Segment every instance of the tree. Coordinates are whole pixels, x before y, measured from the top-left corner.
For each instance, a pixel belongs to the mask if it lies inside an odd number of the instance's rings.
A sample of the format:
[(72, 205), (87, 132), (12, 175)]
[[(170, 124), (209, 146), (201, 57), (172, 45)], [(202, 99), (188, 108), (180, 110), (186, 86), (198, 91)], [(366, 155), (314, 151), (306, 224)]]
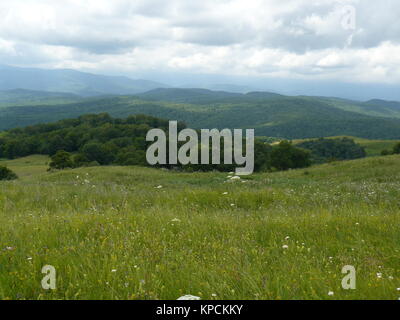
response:
[(115, 156), (115, 150), (113, 150), (110, 146), (102, 144), (101, 143), (92, 141), (84, 145), (82, 149), (82, 154), (88, 159), (91, 161), (96, 161), (102, 165), (106, 165), (111, 163), (114, 160)]
[(311, 158), (314, 163), (319, 163), (328, 162), (332, 160), (341, 160), (356, 159), (365, 157), (366, 153), (364, 148), (358, 144), (355, 143), (354, 140), (345, 137), (345, 138), (328, 139), (322, 138), (319, 139), (306, 141), (295, 146), (312, 151), (311, 152)]
[(6, 167), (2, 166), (0, 166), (0, 180), (13, 180), (18, 178), (18, 177), (13, 171)]
[(279, 170), (285, 170), (297, 168), (302, 168), (307, 167), (311, 165), (310, 156), (310, 152), (306, 150), (294, 147), (290, 142), (286, 141), (281, 141), (278, 145), (273, 147), (271, 154), (271, 166)]
[(54, 156), (51, 157), (50, 168), (55, 169), (59, 169), (72, 168), (74, 167), (73, 162), (71, 159), (71, 154), (63, 150), (59, 150)]

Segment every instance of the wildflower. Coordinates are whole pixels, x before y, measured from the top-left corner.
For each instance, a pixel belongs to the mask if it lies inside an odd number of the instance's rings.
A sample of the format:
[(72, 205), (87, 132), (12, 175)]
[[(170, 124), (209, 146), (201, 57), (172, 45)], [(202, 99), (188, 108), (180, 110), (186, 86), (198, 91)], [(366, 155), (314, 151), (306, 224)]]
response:
[(182, 296), (177, 299), (178, 300), (201, 300), (200, 297), (195, 296), (191, 295), (184, 295), (186, 296)]
[(234, 176), (229, 179), (231, 180), (240, 180), (242, 179), (238, 176)]
[(288, 249), (288, 245), (283, 245), (282, 248), (284, 249)]
[(213, 297), (216, 297), (218, 295), (214, 293), (210, 295)]
[(333, 291), (329, 291), (328, 294), (328, 296), (333, 296), (334, 294), (334, 292)]
[(177, 218), (175, 218), (170, 221), (172, 222), (181, 222), (181, 220)]
[(160, 185), (154, 188), (159, 189), (164, 188), (162, 187), (164, 186)]
[(32, 257), (28, 257), (27, 260), (30, 260), (28, 261), (32, 260)]
[(382, 278), (382, 273), (377, 273), (376, 276), (377, 274), (377, 278), (380, 278), (378, 279)]
[(291, 237), (287, 236), (286, 235), (285, 240), (289, 240), (290, 238)]
[(228, 195), (228, 192), (224, 192), (223, 195)]
[(116, 272), (118, 270), (116, 269), (112, 269), (111, 272)]
[(233, 203), (230, 204), (232, 208), (233, 207), (236, 205)]

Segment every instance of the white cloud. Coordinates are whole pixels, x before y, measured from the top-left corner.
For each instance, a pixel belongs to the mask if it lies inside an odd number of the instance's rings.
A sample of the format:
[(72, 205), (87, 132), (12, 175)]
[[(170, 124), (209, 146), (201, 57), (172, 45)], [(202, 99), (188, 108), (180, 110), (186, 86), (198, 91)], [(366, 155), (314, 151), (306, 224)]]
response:
[[(0, 20), (0, 60), (4, 63), (20, 65), (73, 68), (89, 70), (111, 70), (125, 72), (151, 70), (241, 75), (251, 75), (302, 78), (342, 79), (367, 82), (381, 81), (393, 83), (400, 83), (400, 21), (397, 17), (400, 8), (400, 4), (397, 0), (370, 1), (344, 0), (340, 1), (330, 0), (309, 1), (303, 0), (210, 0), (196, 1), (174, 0), (112, 0), (15, 0), (11, 2), (0, 2), (0, 13), (4, 19)], [(343, 28), (343, 7), (352, 4), (356, 10), (357, 17), (354, 31)]]

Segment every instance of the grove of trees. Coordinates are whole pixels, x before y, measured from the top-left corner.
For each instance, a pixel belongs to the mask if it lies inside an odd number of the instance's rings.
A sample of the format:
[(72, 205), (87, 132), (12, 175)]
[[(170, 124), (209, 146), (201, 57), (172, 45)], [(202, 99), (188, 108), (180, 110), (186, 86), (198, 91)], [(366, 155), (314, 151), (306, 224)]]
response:
[(365, 149), (361, 146), (355, 143), (352, 139), (344, 137), (345, 138), (337, 138), (333, 139), (321, 138), (316, 140), (312, 140), (306, 141), (296, 145), (298, 147), (310, 150), (311, 154), (311, 158), (314, 163), (321, 163), (329, 161), (338, 160), (346, 160), (362, 158), (366, 156)]
[[(8, 130), (0, 134), (0, 158), (12, 159), (35, 154), (45, 154), (51, 157), (50, 169), (63, 169), (83, 166), (104, 165), (138, 165), (147, 166), (146, 151), (150, 143), (145, 138), (148, 131), (153, 128), (159, 128), (168, 131), (169, 121), (145, 115), (133, 115), (123, 119), (112, 118), (108, 113), (94, 115), (90, 114), (81, 116), (75, 119), (67, 119), (53, 123), (43, 124)], [(275, 146), (256, 140), (255, 145), (255, 171), (264, 171), (274, 169), (283, 170), (306, 167), (311, 164), (309, 152), (294, 146), (286, 140)], [(211, 170), (232, 171), (237, 165), (189, 165), (180, 168), (191, 171), (206, 171)], [(184, 123), (178, 121), (178, 132), (186, 127)], [(170, 168), (169, 164), (162, 167)]]

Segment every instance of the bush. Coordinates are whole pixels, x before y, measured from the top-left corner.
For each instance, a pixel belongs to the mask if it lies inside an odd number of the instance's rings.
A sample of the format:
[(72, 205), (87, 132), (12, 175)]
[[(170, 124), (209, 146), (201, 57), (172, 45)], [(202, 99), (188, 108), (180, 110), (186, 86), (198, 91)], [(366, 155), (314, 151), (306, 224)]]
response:
[(72, 168), (74, 167), (74, 163), (71, 159), (71, 154), (63, 150), (59, 150), (55, 155), (51, 157), (50, 168), (53, 169), (59, 169)]
[(0, 180), (13, 180), (18, 178), (18, 176), (11, 170), (6, 167), (2, 166), (0, 166)]
[(400, 143), (398, 143), (394, 146), (393, 150), (393, 154), (400, 154)]

